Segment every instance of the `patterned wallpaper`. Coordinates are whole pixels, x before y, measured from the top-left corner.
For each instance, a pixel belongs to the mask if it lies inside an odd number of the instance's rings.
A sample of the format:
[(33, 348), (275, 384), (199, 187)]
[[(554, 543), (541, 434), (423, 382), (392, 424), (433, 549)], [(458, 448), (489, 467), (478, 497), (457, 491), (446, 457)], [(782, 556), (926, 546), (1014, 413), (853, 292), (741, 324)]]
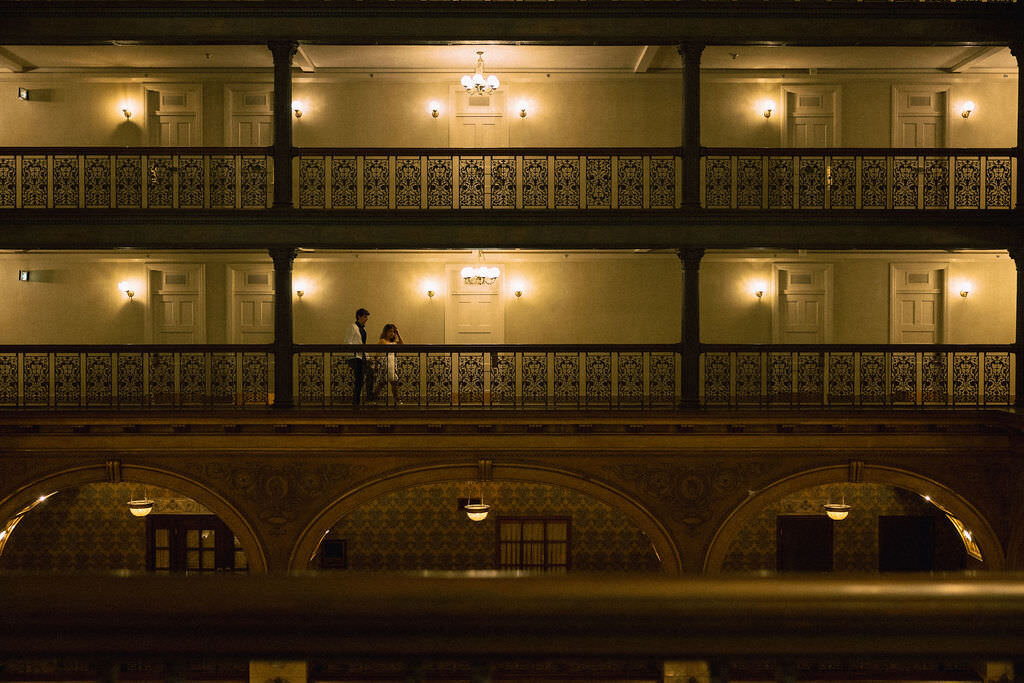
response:
[(878, 571), (878, 516), (883, 515), (931, 515), (936, 517), (936, 544), (940, 563), (948, 563), (950, 569), (957, 568), (962, 552), (950, 539), (954, 532), (946, 517), (914, 492), (883, 485), (861, 483), (857, 484), (833, 484), (810, 488), (791, 495), (764, 510), (741, 530), (730, 546), (722, 567), (722, 571), (755, 571), (776, 569), (776, 517), (781, 514), (824, 514), (822, 507), (827, 501), (840, 502), (843, 496), (852, 509), (849, 516), (833, 526), (833, 549), (834, 571)]
[(660, 563), (647, 536), (617, 511), (597, 500), (568, 489), (544, 484), (513, 482), (489, 482), (484, 485), (483, 500), (492, 506), (490, 516), (482, 522), (471, 522), (457, 507), (457, 499), (478, 496), (477, 484), (468, 482), (452, 482), (414, 487), (379, 497), (341, 519), (333, 528), (330, 538), (346, 539), (349, 569), (368, 571), (467, 570), (493, 569), (495, 565), (496, 517), (501, 516), (572, 516), (571, 571), (660, 571)]
[(210, 514), (208, 510), (195, 501), (168, 490), (155, 487), (124, 483), (99, 483), (61, 491), (25, 515), (12, 534), (0, 559), (0, 570), (21, 570), (67, 572), (125, 570), (145, 571), (145, 519), (131, 516), (125, 504), (129, 500), (147, 495), (155, 501), (154, 514)]

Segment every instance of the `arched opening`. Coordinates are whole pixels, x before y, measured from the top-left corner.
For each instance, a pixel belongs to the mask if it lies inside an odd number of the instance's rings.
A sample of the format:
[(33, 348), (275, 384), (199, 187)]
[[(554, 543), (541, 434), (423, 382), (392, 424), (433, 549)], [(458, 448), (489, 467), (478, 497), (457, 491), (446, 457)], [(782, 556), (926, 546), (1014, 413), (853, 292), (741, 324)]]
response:
[[(248, 523), (222, 499), (196, 484), (170, 474), (144, 468), (124, 468), (122, 481), (111, 482), (106, 469), (90, 468), (64, 472), (24, 487), (0, 505), (0, 570), (65, 572), (144, 571), (193, 574), (219, 572), (264, 573), (265, 557)], [(128, 500), (150, 499), (154, 505), (148, 515), (137, 516), (129, 509)]]
[[(555, 471), (522, 466), (494, 465), (493, 478), (482, 483), (475, 478), (476, 465), (443, 467), (412, 471), (374, 482), (341, 498), (306, 529), (292, 556), (291, 569), (343, 568), (374, 571), (532, 569), (541, 571), (634, 572), (678, 572), (678, 552), (660, 525), (634, 501), (606, 487)], [(471, 521), (459, 504), (482, 497), (492, 508), (483, 521)]]
[[(968, 569), (1002, 569), (1005, 562), (1002, 548), (987, 521), (967, 501), (932, 480), (908, 472), (882, 467), (863, 467), (861, 481), (850, 483), (848, 467), (834, 467), (811, 471), (790, 477), (754, 494), (731, 514), (715, 535), (705, 559), (706, 573), (793, 570), (851, 572), (926, 571), (952, 571)], [(851, 507), (843, 519), (828, 519), (825, 503), (845, 503)]]

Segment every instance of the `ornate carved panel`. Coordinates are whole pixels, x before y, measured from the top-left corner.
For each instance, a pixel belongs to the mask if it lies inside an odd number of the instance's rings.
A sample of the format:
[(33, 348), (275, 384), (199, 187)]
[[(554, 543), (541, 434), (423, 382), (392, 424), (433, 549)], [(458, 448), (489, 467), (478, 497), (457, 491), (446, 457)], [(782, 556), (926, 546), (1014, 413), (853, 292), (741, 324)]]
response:
[(548, 208), (548, 157), (523, 157), (523, 208)]
[(168, 406), (173, 404), (175, 400), (175, 355), (171, 353), (153, 353), (149, 360), (149, 392), (151, 404), (159, 406)]
[(979, 403), (981, 386), (980, 379), (980, 369), (979, 354), (973, 353), (956, 353), (953, 357), (953, 401), (955, 405), (971, 404), (975, 405)]
[(351, 404), (354, 396), (354, 373), (347, 360), (352, 357), (351, 353), (331, 353), (330, 358), (330, 404)]
[(892, 208), (897, 209), (918, 209), (919, 197), (919, 179), (921, 172), (917, 158), (894, 158), (893, 163), (893, 175)]
[(580, 157), (556, 157), (554, 164), (554, 196), (555, 208), (565, 208), (576, 209), (580, 208)]
[(650, 357), (650, 404), (655, 405), (670, 405), (675, 403), (676, 397), (676, 364), (677, 354), (672, 352), (651, 352)]
[(242, 353), (242, 374), (241, 378), (242, 400), (244, 405), (266, 405), (269, 400), (269, 379), (271, 371), (271, 355), (264, 353)]
[(503, 405), (508, 406), (516, 404), (516, 361), (515, 354), (511, 352), (491, 353), (491, 405)]
[(732, 166), (730, 157), (705, 157), (705, 208), (730, 208), (732, 199)]
[(180, 156), (178, 160), (178, 207), (183, 208), (203, 208), (206, 200), (205, 179), (205, 159), (200, 156)]
[(395, 185), (396, 203), (397, 208), (420, 208), (421, 204), (422, 187), (420, 157), (396, 157)]
[(389, 161), (387, 157), (366, 157), (363, 161), (363, 206), (368, 209), (375, 208), (388, 208), (390, 203), (390, 194)]
[(586, 191), (585, 208), (610, 208), (612, 203), (612, 166), (610, 157), (585, 157), (586, 171)]
[(326, 159), (322, 157), (304, 157), (299, 157), (299, 193), (298, 200), (300, 208), (326, 208)]
[(213, 404), (234, 404), (236, 394), (237, 362), (236, 353), (211, 353), (210, 358), (210, 399)]
[[(887, 205), (887, 189), (888, 185), (887, 176), (887, 160), (883, 158), (864, 157), (862, 161), (861, 178), (861, 208), (868, 209), (885, 209)], [(916, 183), (915, 181), (913, 203), (916, 208)]]
[(797, 401), (802, 404), (819, 405), (824, 404), (824, 353), (799, 353), (797, 360)]
[(522, 387), (523, 403), (527, 405), (543, 405), (547, 403), (548, 373), (548, 359), (546, 353), (522, 353)]
[(85, 204), (87, 208), (109, 208), (111, 204), (111, 179), (110, 168), (111, 158), (104, 156), (85, 156)]
[(642, 159), (638, 157), (618, 157), (618, 175), (617, 190), (618, 208), (622, 209), (629, 208), (643, 208), (643, 180), (644, 176)]
[(894, 403), (916, 403), (917, 376), (917, 354), (909, 352), (899, 352), (890, 354), (890, 375), (892, 399)]
[(202, 405), (207, 403), (207, 355), (198, 351), (197, 353), (179, 353), (180, 373), (180, 393), (182, 405)]
[(454, 208), (453, 180), (453, 161), (451, 157), (429, 157), (427, 161), (427, 208)]
[(44, 406), (50, 404), (50, 355), (45, 353), (26, 353), (23, 358), (23, 387), (24, 405), (31, 406)]
[(77, 353), (57, 353), (53, 355), (54, 361), (54, 394), (56, 406), (74, 406), (81, 405), (81, 356)]
[(85, 404), (89, 406), (98, 405), (113, 405), (113, 363), (112, 354), (105, 353), (103, 354), (86, 354), (85, 373)]
[(1011, 199), (1012, 167), (1010, 158), (987, 158), (985, 173), (985, 206), (990, 209), (1011, 209)]
[(27, 208), (46, 208), (48, 201), (48, 162), (46, 156), (23, 156), (21, 172), (22, 186), (22, 207)]
[(450, 353), (439, 353), (435, 354), (427, 354), (426, 365), (426, 399), (427, 405), (451, 405), (453, 397), (452, 374), (452, 358)]
[(981, 188), (982, 184), (981, 173), (981, 159), (977, 157), (957, 157), (955, 161), (954, 184), (954, 208), (981, 208)]
[(828, 363), (828, 400), (831, 405), (849, 405), (854, 402), (855, 390), (855, 359), (853, 353), (835, 352), (829, 354)]
[(19, 365), (17, 353), (0, 353), (0, 405), (7, 406), (16, 406), (18, 403), (19, 387)]
[(768, 366), (768, 397), (769, 403), (790, 403), (793, 399), (793, 355), (785, 351), (784, 353), (769, 353), (767, 358)]
[(177, 169), (173, 167), (171, 156), (150, 156), (147, 160), (148, 169), (146, 175), (147, 204), (148, 208), (171, 208), (173, 204), (173, 174)]
[(357, 163), (355, 158), (345, 158), (331, 157), (331, 202), (333, 208), (356, 208), (358, 191), (357, 170)]
[(578, 405), (580, 401), (580, 357), (578, 353), (555, 353), (553, 357), (553, 391), (555, 404), (560, 406), (569, 405)]
[(16, 158), (13, 156), (4, 156), (0, 158), (0, 208), (15, 208), (16, 204), (17, 178), (16, 167)]
[(643, 403), (644, 397), (644, 355), (640, 352), (620, 352), (618, 356), (618, 378), (617, 389), (619, 405), (639, 405)]
[[(1008, 404), (1010, 400), (1011, 366), (1010, 353), (986, 353), (984, 357), (984, 400), (986, 404)], [(1024, 388), (1016, 387), (1017, 392), (1024, 391)], [(1019, 358), (1015, 362), (1022, 362)]]
[(829, 207), (836, 209), (851, 209), (856, 208), (856, 159), (852, 157), (833, 157), (830, 161), (830, 167), (826, 169), (826, 181), (828, 185), (829, 197)]
[(726, 405), (730, 403), (731, 393), (731, 361), (730, 354), (725, 352), (714, 352), (704, 354), (704, 400), (707, 405)]
[(823, 157), (799, 157), (799, 165), (798, 206), (804, 209), (821, 209), (825, 207), (826, 174), (825, 161)]
[(236, 157), (227, 155), (217, 155), (209, 157), (210, 169), (210, 199), (212, 208), (234, 208), (236, 199)]
[(517, 176), (516, 161), (514, 157), (491, 157), (491, 208), (516, 208), (517, 184)]
[(458, 405), (483, 405), (484, 399), (484, 378), (485, 372), (484, 355), (481, 351), (474, 353), (458, 353)]
[(398, 379), (398, 399), (406, 404), (420, 404), (420, 368), (421, 356), (417, 353), (396, 353), (396, 372)]
[(585, 388), (585, 405), (611, 405), (612, 393), (612, 362), (610, 353), (593, 353), (587, 352), (584, 356)]
[(946, 404), (948, 400), (947, 379), (947, 354), (943, 352), (922, 354), (922, 401), (926, 404)]
[(737, 208), (762, 208), (763, 174), (763, 162), (761, 157), (741, 157), (737, 161)]
[(949, 208), (949, 191), (950, 159), (946, 157), (929, 157), (925, 159), (924, 174), (924, 208), (935, 208), (942, 209)]
[(142, 158), (135, 156), (117, 156), (115, 163), (116, 197), (116, 204), (118, 208), (139, 208), (142, 204)]
[(483, 157), (460, 157), (459, 162), (459, 204), (461, 208), (484, 208), (484, 193), (485, 169)]
[(757, 404), (761, 402), (762, 356), (758, 353), (736, 353), (736, 401), (740, 404)]
[(79, 208), (80, 180), (79, 158), (75, 156), (54, 156), (53, 161), (53, 208)]
[(297, 384), (296, 396), (298, 405), (323, 405), (325, 401), (325, 390), (324, 355), (320, 353), (299, 353), (297, 357)]
[(794, 159), (790, 157), (769, 156), (768, 161), (768, 208), (781, 208), (786, 209), (793, 208), (794, 204), (793, 178), (794, 172)]
[(650, 190), (650, 208), (674, 208), (676, 204), (676, 166), (674, 157), (651, 157), (650, 164), (651, 185)]
[(117, 404), (122, 405), (141, 405), (144, 400), (145, 374), (144, 369), (144, 357), (142, 353), (119, 353), (117, 357)]
[(877, 405), (884, 404), (887, 400), (887, 391), (885, 354), (881, 352), (870, 352), (860, 354), (859, 365), (859, 375), (860, 403), (864, 405)]

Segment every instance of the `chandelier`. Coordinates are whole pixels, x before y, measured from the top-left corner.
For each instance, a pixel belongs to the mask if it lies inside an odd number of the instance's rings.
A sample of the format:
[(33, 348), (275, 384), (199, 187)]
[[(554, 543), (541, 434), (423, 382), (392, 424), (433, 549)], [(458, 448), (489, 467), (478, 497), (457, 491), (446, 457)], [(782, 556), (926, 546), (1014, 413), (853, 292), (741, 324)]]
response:
[(477, 267), (467, 266), (462, 269), (460, 273), (465, 284), (478, 285), (491, 285), (498, 279), (500, 272), (497, 267), (493, 267), (481, 266)]
[(472, 95), (489, 95), (500, 87), (500, 83), (497, 77), (493, 75), (487, 76), (484, 75), (484, 68), (483, 51), (477, 51), (478, 58), (476, 63), (475, 72), (471, 75), (464, 75), (461, 79), (461, 84), (465, 88), (466, 92)]

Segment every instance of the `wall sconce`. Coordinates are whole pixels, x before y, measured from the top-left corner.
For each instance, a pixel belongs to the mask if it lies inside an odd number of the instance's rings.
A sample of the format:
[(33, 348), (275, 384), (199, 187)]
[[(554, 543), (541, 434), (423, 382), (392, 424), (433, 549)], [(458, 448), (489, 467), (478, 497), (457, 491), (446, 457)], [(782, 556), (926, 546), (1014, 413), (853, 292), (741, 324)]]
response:
[(303, 114), (304, 108), (303, 104), (301, 100), (293, 100), (291, 105), (296, 118), (301, 118)]
[(428, 289), (426, 290), (426, 294), (430, 300), (431, 299), (435, 296), (436, 293), (434, 289)]
[(301, 300), (305, 293), (303, 289), (296, 289), (295, 292), (298, 298)]
[(125, 120), (126, 121), (130, 121), (133, 113), (130, 108), (126, 106), (121, 108), (121, 112)]
[(767, 285), (762, 281), (758, 281), (751, 284), (751, 292), (758, 300), (762, 299), (766, 291)]
[(24, 270), (19, 270), (18, 280), (24, 282), (28, 282), (30, 279), (30, 271)]
[(762, 102), (761, 106), (763, 118), (769, 119), (776, 108), (776, 103), (772, 100), (766, 100)]
[(126, 281), (122, 281), (118, 283), (118, 290), (124, 293), (128, 297), (130, 302), (133, 301), (134, 295), (135, 297), (135, 292), (132, 288), (132, 284)]
[(967, 282), (961, 285), (959, 293), (961, 297), (966, 298), (968, 297), (971, 291), (971, 287)]
[(440, 116), (440, 104), (435, 101), (431, 101), (428, 106), (430, 111), (431, 116), (436, 119)]
[(518, 299), (522, 297), (523, 293), (524, 293), (522, 289), (516, 289), (513, 293), (513, 294), (517, 300)]
[(294, 291), (299, 300), (301, 300), (309, 288), (307, 282), (303, 280), (296, 280), (293, 285)]
[(519, 114), (520, 118), (526, 118), (528, 114), (528, 101), (523, 100), (518, 103), (519, 109)]
[(30, 94), (28, 88), (19, 87), (17, 96), (19, 100), (26, 101), (30, 100)]
[(972, 101), (967, 101), (962, 104), (961, 115), (963, 119), (968, 119), (975, 109), (975, 103)]

